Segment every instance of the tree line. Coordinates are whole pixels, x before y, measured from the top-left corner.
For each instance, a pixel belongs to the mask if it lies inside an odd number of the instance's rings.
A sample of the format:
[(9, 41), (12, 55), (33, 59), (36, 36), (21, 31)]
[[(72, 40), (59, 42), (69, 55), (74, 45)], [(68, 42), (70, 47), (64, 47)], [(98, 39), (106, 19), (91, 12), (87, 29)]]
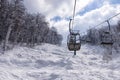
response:
[[(101, 44), (101, 37), (102, 39), (101, 35), (105, 32), (107, 31), (108, 33), (109, 31), (108, 27), (109, 28), (108, 26), (103, 26), (103, 27), (99, 29), (93, 28), (92, 28), (88, 30), (86, 35), (82, 36), (83, 41), (93, 44)], [(119, 45), (120, 45), (119, 41), (120, 43), (120, 19), (116, 25), (112, 25), (110, 26), (111, 30), (110, 30), (112, 37), (114, 43), (119, 43)]]
[(15, 45), (15, 44), (19, 44), (19, 43), (21, 44), (26, 43), (26, 45), (30, 46), (34, 46), (35, 44), (48, 43), (55, 44), (56, 46), (56, 44), (60, 45), (62, 42), (62, 35), (58, 34), (57, 29), (54, 27), (50, 28), (49, 25), (49, 23), (45, 20), (45, 16), (39, 13), (35, 14), (31, 14), (27, 12), (23, 2), (23, 0), (0, 0), (0, 39), (1, 43), (4, 43), (4, 49), (6, 49), (8, 43), (11, 43)]

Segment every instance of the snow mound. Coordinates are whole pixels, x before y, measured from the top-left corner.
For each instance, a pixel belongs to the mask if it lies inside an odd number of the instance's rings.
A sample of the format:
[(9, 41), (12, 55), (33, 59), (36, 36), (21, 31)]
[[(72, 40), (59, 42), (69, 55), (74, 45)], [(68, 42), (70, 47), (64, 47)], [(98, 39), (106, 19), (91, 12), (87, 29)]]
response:
[(48, 44), (44, 44), (44, 45), (33, 47), (35, 48), (30, 48), (17, 46), (12, 50), (6, 52), (6, 54), (2, 55), (1, 53), (0, 58), (0, 80), (120, 80), (120, 60), (119, 62), (120, 57), (116, 57), (108, 63), (102, 60), (102, 56), (104, 52), (104, 48), (103, 50), (102, 48), (97, 46), (83, 45), (80, 51), (78, 51), (76, 56), (73, 56), (73, 52), (68, 51), (67, 48), (62, 46), (63, 47)]

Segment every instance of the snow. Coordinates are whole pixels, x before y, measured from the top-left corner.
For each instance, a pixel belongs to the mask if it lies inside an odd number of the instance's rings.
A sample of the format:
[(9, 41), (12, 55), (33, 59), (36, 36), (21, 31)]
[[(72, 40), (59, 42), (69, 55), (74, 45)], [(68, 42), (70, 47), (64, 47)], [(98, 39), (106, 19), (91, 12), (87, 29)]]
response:
[(47, 44), (42, 44), (44, 45), (33, 47), (35, 48), (30, 48), (17, 46), (12, 50), (6, 51), (6, 52), (3, 56), (1, 53), (0, 58), (0, 80), (120, 80), (120, 56), (113, 56), (112, 60), (111, 60), (107, 63), (101, 58), (103, 58), (103, 54), (105, 49), (99, 46), (83, 45), (82, 44), (81, 50), (77, 52), (77, 55), (73, 57), (73, 52), (68, 51), (67, 48), (68, 47), (62, 46), (63, 47)]

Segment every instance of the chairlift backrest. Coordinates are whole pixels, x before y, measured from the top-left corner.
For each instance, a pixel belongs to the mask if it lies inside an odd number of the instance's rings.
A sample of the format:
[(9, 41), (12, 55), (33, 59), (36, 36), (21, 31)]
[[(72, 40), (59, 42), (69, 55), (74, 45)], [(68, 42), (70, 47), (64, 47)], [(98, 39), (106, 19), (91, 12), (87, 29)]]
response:
[(113, 43), (113, 41), (111, 33), (106, 31), (107, 32), (104, 31), (101, 35), (101, 44), (105, 44), (112, 45)]
[(67, 45), (69, 50), (71, 51), (75, 51), (79, 50), (81, 46), (80, 35), (79, 33), (73, 33), (69, 35), (68, 36)]

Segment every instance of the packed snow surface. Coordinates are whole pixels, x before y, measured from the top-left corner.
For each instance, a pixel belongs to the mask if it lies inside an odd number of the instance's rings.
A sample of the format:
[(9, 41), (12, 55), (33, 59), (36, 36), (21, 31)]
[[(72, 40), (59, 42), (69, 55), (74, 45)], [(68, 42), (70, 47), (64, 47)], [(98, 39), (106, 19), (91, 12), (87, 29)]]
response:
[(78, 51), (76, 56), (73, 56), (73, 52), (68, 51), (67, 48), (68, 47), (62, 46), (63, 47), (47, 44), (42, 44), (44, 45), (33, 47), (35, 48), (31, 48), (16, 46), (13, 50), (5, 51), (7, 52), (3, 55), (2, 53), (0, 56), (0, 80), (120, 80), (120, 58), (118, 54), (114, 54), (118, 56), (113, 56), (113, 59), (108, 62), (104, 61), (103, 59), (104, 49), (100, 47), (96, 46), (84, 45), (83, 44), (80, 51)]

